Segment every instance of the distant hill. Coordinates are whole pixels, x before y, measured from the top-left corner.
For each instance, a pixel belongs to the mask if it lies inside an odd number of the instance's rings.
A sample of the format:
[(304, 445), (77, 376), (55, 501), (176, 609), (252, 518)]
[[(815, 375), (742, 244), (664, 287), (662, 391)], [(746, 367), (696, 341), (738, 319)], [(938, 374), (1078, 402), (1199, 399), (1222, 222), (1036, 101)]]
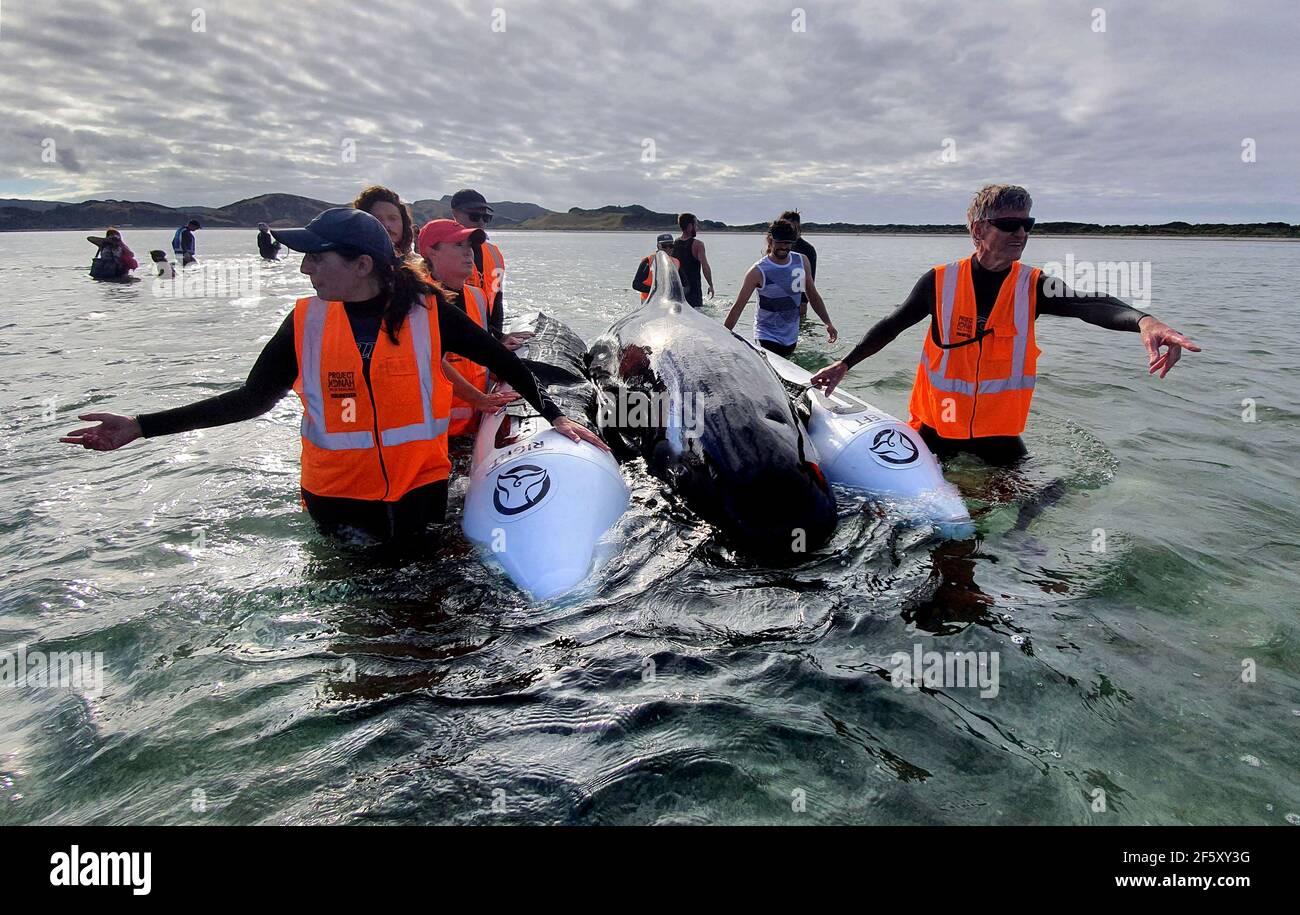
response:
[[(62, 229), (102, 229), (108, 226), (161, 228), (180, 226), (191, 214), (153, 203), (110, 200), (92, 200), (81, 203), (67, 204), (42, 212), (9, 208), (0, 211), (0, 230), (29, 229), (57, 230)], [(208, 214), (200, 217), (206, 226), (239, 225), (232, 218)]]
[(265, 194), (226, 205), (216, 212), (201, 218), (231, 218), (237, 226), (255, 226), (259, 222), (266, 222), (273, 227), (291, 227), (302, 226), (324, 210), (343, 205), (289, 194)]
[(12, 208), (30, 210), (38, 212), (43, 212), (61, 206), (67, 205), (66, 203), (53, 201), (30, 200), (13, 198), (0, 198), (0, 208)]
[[(677, 231), (677, 214), (658, 213), (639, 205), (616, 206), (611, 205), (593, 209), (572, 208), (566, 213), (550, 213), (528, 219), (520, 224), (520, 228), (533, 229), (604, 230)], [(703, 231), (719, 231), (727, 228), (725, 224), (708, 220), (699, 220)]]
[(338, 204), (287, 194), (266, 194), (218, 207), (172, 208), (149, 202), (96, 200), (58, 205), (43, 211), (11, 206), (0, 206), (0, 231), (17, 230), (103, 229), (108, 226), (123, 228), (172, 228), (182, 225), (191, 218), (198, 218), (206, 228), (233, 227), (252, 227), (263, 221), (277, 227), (301, 226), (323, 210)]
[[(197, 216), (205, 227), (252, 227), (263, 221), (275, 227), (302, 226), (324, 209), (340, 205), (298, 195), (270, 193), (218, 207), (173, 208), (145, 201), (91, 200), (78, 203), (0, 198), (0, 231), (39, 230), (94, 230), (112, 226), (123, 228), (174, 228)], [(491, 227), (562, 230), (599, 230), (656, 232), (677, 231), (676, 214), (655, 212), (641, 205), (605, 206), (593, 209), (573, 208), (561, 214), (535, 204), (504, 201), (491, 203), (496, 215)], [(1300, 238), (1300, 226), (1280, 222), (1229, 224), (1193, 224), (1180, 221), (1151, 225), (1107, 225), (1063, 221), (1037, 223), (1035, 235), (1159, 236), (1273, 238)], [(964, 224), (866, 224), (805, 222), (802, 229), (809, 234), (967, 234)], [(450, 195), (437, 199), (416, 200), (412, 205), (417, 224), (450, 216)], [(767, 223), (730, 226), (718, 221), (700, 220), (704, 232), (763, 232)]]
[[(1150, 224), (1104, 225), (1074, 222), (1038, 222), (1032, 231), (1035, 236), (1095, 235), (1108, 236), (1178, 236), (1300, 238), (1300, 225), (1290, 225), (1284, 222), (1229, 224), (1192, 224), (1185, 222)], [(802, 225), (804, 234), (940, 234), (967, 235), (969, 230), (964, 224), (861, 224), (839, 223), (823, 224), (808, 222)], [(729, 230), (762, 232), (767, 224), (751, 224), (743, 226), (730, 226)]]
[[(496, 202), (488, 201), (494, 212), (493, 227), (516, 226), (528, 219), (543, 216), (553, 212), (537, 204), (506, 201)], [(445, 195), (437, 200), (429, 199), (417, 200), (411, 204), (417, 224), (421, 225), (433, 219), (451, 218), (450, 195)]]
[[(169, 228), (181, 225), (191, 218), (199, 218), (205, 227), (252, 227), (263, 221), (274, 227), (301, 226), (325, 209), (342, 205), (296, 195), (272, 193), (241, 200), (221, 207), (169, 207), (145, 201), (91, 200), (79, 203), (9, 199), (0, 199), (0, 231), (28, 230), (101, 229), (111, 225), (121, 228)], [(491, 203), (495, 214), (493, 227), (514, 226), (527, 219), (544, 216), (553, 212), (536, 204), (504, 201)], [(412, 206), (418, 226), (432, 219), (450, 217), (450, 195), (437, 199), (418, 200)]]

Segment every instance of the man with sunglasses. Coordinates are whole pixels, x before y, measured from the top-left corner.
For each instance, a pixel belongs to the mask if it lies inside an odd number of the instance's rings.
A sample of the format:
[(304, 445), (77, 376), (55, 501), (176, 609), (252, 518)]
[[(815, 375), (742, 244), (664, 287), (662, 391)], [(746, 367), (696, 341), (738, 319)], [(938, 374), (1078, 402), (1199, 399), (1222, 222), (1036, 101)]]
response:
[(976, 250), (972, 256), (931, 269), (917, 282), (907, 300), (869, 330), (865, 337), (845, 358), (814, 375), (811, 383), (831, 393), (852, 367), (890, 343), (904, 330), (929, 317), (930, 328), (916, 373), (910, 402), (911, 424), (940, 459), (965, 451), (994, 464), (1012, 464), (1027, 453), (1020, 435), (1026, 423), (1034, 386), (1038, 350), (1034, 337), (1034, 322), (1039, 314), (1073, 317), (1107, 329), (1138, 332), (1149, 356), (1148, 372), (1164, 377), (1180, 359), (1182, 349), (1201, 351), (1190, 339), (1156, 319), (1108, 295), (1077, 295), (1057, 279), (1019, 262), (1035, 220), (1028, 215), (1033, 202), (1025, 188), (1012, 185), (987, 185), (975, 195), (966, 218)]
[[(523, 342), (512, 335), (508, 337), (503, 334), (504, 313), (503, 292), (505, 265), (499, 248), (486, 239), (486, 231), (483, 231), (484, 240), (473, 248), (475, 269), (468, 282), (483, 290), (488, 305), (489, 321), (487, 329), (510, 349), (516, 349)], [(495, 213), (482, 194), (472, 189), (461, 189), (453, 195), (450, 202), (453, 219), (465, 228), (484, 230), (493, 220)]]

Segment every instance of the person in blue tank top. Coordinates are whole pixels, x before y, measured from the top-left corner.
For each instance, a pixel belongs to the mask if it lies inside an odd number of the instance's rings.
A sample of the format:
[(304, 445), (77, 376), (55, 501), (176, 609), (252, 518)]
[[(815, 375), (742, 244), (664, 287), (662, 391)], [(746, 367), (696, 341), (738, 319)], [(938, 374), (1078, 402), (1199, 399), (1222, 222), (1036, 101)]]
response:
[(826, 325), (829, 343), (835, 343), (838, 335), (813, 281), (807, 257), (792, 250), (798, 239), (798, 232), (788, 220), (778, 219), (771, 224), (766, 237), (768, 254), (748, 270), (734, 304), (724, 323), (729, 330), (734, 328), (754, 292), (758, 291), (758, 309), (755, 321), (755, 338), (759, 345), (784, 357), (789, 356), (794, 350), (799, 333), (801, 295), (806, 293), (810, 306)]

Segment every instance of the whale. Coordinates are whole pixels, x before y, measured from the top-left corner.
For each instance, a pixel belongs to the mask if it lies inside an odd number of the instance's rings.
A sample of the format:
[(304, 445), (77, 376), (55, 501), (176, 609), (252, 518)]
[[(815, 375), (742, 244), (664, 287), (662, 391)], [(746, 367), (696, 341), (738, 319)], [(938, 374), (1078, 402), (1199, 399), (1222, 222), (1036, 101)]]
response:
[(596, 421), (602, 434), (622, 460), (642, 458), (650, 472), (665, 483), (695, 515), (712, 525), (739, 553), (765, 562), (796, 561), (831, 538), (837, 521), (836, 497), (820, 467), (817, 449), (796, 414), (786, 390), (754, 346), (687, 303), (678, 271), (666, 253), (658, 252), (655, 259), (654, 284), (647, 300), (592, 341), (587, 354), (587, 373), (596, 389)]

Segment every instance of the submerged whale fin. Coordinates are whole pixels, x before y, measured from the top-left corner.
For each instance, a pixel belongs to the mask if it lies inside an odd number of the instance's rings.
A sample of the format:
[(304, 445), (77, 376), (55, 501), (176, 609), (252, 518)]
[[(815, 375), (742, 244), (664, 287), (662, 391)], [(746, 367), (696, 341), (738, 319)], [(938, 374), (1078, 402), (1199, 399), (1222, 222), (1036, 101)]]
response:
[(661, 250), (656, 252), (654, 266), (654, 282), (644, 306), (658, 305), (675, 312), (687, 304), (683, 285), (676, 266), (668, 253)]

